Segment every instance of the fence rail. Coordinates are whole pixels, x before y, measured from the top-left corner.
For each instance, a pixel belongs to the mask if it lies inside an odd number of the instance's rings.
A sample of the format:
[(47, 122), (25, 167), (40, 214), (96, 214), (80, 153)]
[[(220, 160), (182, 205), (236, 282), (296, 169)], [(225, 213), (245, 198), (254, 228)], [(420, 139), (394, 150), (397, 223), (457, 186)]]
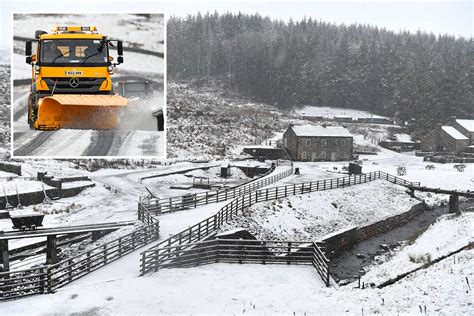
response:
[[(217, 190), (188, 194), (181, 196), (160, 199), (158, 198), (148, 198), (139, 200), (138, 208), (145, 208), (150, 212), (158, 214), (178, 211), (191, 208), (195, 208), (199, 206), (226, 201), (251, 192), (255, 190), (273, 183), (281, 179), (283, 173), (287, 177), (290, 173), (284, 172), (270, 177), (266, 177), (276, 168), (273, 165), (268, 172), (261, 176), (259, 180), (252, 181), (231, 189)], [(291, 162), (289, 162), (289, 166), (291, 166)]]
[(53, 292), (57, 289), (110, 263), (139, 248), (159, 238), (159, 222), (150, 214), (146, 210), (143, 209), (138, 212), (139, 219), (148, 225), (111, 241), (83, 252), (52, 265), (18, 271), (12, 271), (0, 273), (0, 300), (16, 298), (36, 294)]
[(258, 240), (214, 239), (212, 240), (189, 244), (184, 246), (179, 245), (155, 249), (151, 255), (156, 259), (152, 262), (145, 263), (146, 269), (156, 271), (160, 269), (167, 268), (189, 267), (219, 262), (234, 263), (288, 264), (301, 264), (312, 265), (316, 270), (326, 285), (329, 286), (329, 261), (325, 256), (319, 245), (313, 242), (280, 241), (264, 240)]
[[(140, 266), (141, 276), (150, 271), (156, 264), (155, 250), (166, 247), (180, 247), (183, 249), (188, 249), (194, 247), (193, 243), (203, 240), (216, 233), (220, 226), (235, 216), (240, 212), (256, 203), (283, 198), (290, 196), (351, 186), (381, 179), (400, 185), (407, 186), (420, 186), (418, 182), (410, 182), (398, 177), (379, 171), (369, 173), (322, 180), (312, 182), (288, 185), (259, 190), (240, 196), (230, 202), (223, 207), (215, 214), (179, 233), (174, 235), (169, 238), (142, 252), (142, 257)], [(293, 172), (289, 169), (288, 172)]]

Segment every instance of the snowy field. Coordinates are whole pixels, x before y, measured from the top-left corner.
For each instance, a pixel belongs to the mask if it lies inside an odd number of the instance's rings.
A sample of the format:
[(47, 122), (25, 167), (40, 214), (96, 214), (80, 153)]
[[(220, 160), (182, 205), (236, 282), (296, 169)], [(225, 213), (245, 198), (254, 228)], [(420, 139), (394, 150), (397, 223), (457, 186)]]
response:
[(387, 118), (382, 116), (376, 115), (369, 112), (359, 110), (342, 108), (324, 107), (320, 107), (307, 105), (301, 108), (295, 110), (296, 114), (304, 116), (321, 116), (325, 118), (343, 117), (362, 118)]

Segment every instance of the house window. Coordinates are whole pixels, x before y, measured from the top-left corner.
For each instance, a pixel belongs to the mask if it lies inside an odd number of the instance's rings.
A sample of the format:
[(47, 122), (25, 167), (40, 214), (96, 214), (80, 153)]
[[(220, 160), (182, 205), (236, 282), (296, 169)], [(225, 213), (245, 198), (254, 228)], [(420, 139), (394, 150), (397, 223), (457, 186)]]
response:
[(337, 138), (335, 141), (335, 145), (338, 146), (339, 144), (339, 142)]
[(306, 146), (311, 146), (311, 139), (306, 139)]
[(321, 140), (321, 146), (324, 147), (326, 146), (326, 140), (322, 139), (324, 140)]
[(321, 157), (322, 159), (326, 159), (326, 152), (324, 151), (322, 152), (321, 153)]
[(346, 145), (346, 140), (341, 140), (341, 145), (344, 146)]
[(304, 152), (306, 151), (302, 152), (302, 160), (306, 160), (306, 152)]

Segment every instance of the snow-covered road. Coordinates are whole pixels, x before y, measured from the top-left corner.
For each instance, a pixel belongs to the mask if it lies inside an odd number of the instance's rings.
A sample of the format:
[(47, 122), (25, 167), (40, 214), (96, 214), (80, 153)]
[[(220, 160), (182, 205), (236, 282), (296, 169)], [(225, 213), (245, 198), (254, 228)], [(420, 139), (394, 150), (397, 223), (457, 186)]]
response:
[(14, 101), (14, 138), (13, 147), (15, 157), (30, 156), (60, 157), (95, 156), (114, 156), (118, 157), (145, 156), (154, 156), (163, 157), (165, 153), (165, 141), (164, 132), (156, 130), (155, 118), (151, 114), (152, 110), (163, 98), (163, 92), (156, 92), (154, 97), (149, 100), (131, 100), (127, 109), (121, 115), (121, 120), (118, 128), (113, 130), (94, 130), (62, 129), (55, 131), (39, 131), (30, 129), (27, 123), (27, 99), (28, 91), (23, 88), (15, 88), (17, 97)]

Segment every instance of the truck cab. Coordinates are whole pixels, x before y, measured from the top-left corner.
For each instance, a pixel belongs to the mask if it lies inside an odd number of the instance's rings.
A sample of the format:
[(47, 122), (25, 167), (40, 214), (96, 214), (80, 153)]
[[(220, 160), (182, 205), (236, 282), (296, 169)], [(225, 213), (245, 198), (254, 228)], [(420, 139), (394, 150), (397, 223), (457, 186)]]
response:
[[(123, 51), (122, 42), (108, 39), (106, 35), (98, 33), (96, 26), (58, 26), (53, 28), (51, 34), (44, 31), (36, 31), (34, 41), (27, 41), (25, 48), (26, 62), (32, 65), (32, 79), (28, 110), (28, 123), (33, 126), (38, 117), (38, 108), (42, 98), (56, 94), (87, 95), (113, 95), (113, 85), (110, 76), (113, 72), (115, 66), (123, 62)], [(113, 58), (110, 54), (110, 50), (113, 46), (114, 41), (118, 52), (117, 64), (113, 62)], [(34, 42), (36, 42), (34, 53), (32, 47)]]

